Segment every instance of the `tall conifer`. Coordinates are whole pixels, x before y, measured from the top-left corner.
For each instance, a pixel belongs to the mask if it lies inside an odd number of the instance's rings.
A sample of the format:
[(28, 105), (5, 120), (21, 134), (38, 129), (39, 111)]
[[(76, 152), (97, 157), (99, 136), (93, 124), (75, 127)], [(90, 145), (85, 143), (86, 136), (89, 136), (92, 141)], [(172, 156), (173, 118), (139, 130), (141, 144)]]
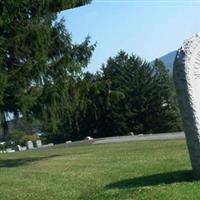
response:
[(56, 12), (68, 8), (79, 6), (89, 2), (88, 0), (74, 0), (70, 1), (64, 0), (19, 0), (1, 0), (0, 3), (0, 87), (0, 114), (1, 124), (4, 130), (4, 136), (8, 131), (6, 114), (11, 113), (16, 117), (23, 114), (23, 117), (38, 116), (43, 117), (43, 121), (47, 121), (51, 122), (52, 129), (55, 130), (59, 119), (59, 114), (60, 102), (65, 101), (67, 97), (65, 92), (68, 82), (68, 77), (80, 72), (82, 67), (86, 66), (92, 53), (94, 46), (90, 44), (89, 37), (79, 45), (72, 44), (71, 36), (64, 26), (64, 20), (58, 21)]

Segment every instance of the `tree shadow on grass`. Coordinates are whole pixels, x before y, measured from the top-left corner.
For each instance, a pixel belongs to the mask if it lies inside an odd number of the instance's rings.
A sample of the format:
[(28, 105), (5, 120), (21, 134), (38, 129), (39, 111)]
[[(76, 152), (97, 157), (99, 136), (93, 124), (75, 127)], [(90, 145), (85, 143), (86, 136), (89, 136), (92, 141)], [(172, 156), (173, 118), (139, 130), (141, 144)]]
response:
[(49, 155), (51, 156), (39, 157), (32, 157), (26, 158), (10, 159), (0, 159), (0, 168), (11, 168), (20, 166), (25, 165), (27, 165), (33, 162), (43, 160), (52, 158), (57, 157), (62, 155)]
[(196, 180), (194, 175), (193, 174), (192, 170), (185, 170), (183, 171), (178, 171), (165, 173), (157, 174), (146, 176), (138, 177), (130, 179), (123, 180), (118, 182), (112, 183), (106, 186), (106, 188), (111, 189), (124, 189), (135, 188), (139, 187), (152, 186), (164, 184), (168, 184), (184, 182), (192, 182)]

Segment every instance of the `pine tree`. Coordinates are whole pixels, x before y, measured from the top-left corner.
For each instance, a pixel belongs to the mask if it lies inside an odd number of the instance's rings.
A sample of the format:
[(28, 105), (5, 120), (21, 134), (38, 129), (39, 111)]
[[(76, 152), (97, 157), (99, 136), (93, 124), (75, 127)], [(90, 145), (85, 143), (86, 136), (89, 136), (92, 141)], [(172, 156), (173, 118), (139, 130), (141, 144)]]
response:
[[(2, 0), (0, 3), (0, 70), (0, 112), (1, 124), (4, 130), (4, 135), (8, 134), (7, 120), (6, 115), (9, 113), (13, 113), (15, 117), (23, 116), (28, 118), (34, 116), (43, 118), (44, 122), (49, 120), (51, 125), (48, 129), (55, 130), (59, 120), (60, 102), (65, 101), (66, 97), (65, 91), (68, 84), (68, 77), (73, 74), (81, 71), (82, 67), (86, 66), (91, 56), (94, 46), (90, 44), (89, 37), (79, 45), (72, 44), (71, 36), (65, 28), (63, 20), (57, 22), (57, 15), (54, 11), (59, 11), (66, 8), (83, 5), (90, 1), (78, 0), (69, 1), (61, 0), (56, 1), (50, 0), (45, 1), (37, 0), (22, 0), (18, 1), (14, 0)], [(43, 123), (47, 126), (47, 123)]]
[[(82, 139), (89, 135), (95, 138), (120, 135), (125, 135), (129, 132), (134, 132), (135, 134), (144, 133), (154, 133), (180, 130), (180, 119), (175, 96), (172, 80), (163, 63), (157, 60), (154, 66), (151, 65), (135, 55), (129, 55), (121, 50), (117, 56), (108, 59), (107, 63), (103, 65), (101, 73), (93, 74), (88, 73), (75, 76), (70, 76), (65, 91), (67, 98), (60, 99), (62, 106), (59, 111), (60, 115), (58, 123), (59, 125), (56, 134), (49, 134), (49, 140), (56, 142), (62, 142), (68, 140), (73, 140)], [(47, 128), (51, 128), (50, 132), (52, 132), (52, 127), (53, 123), (46, 116), (47, 122)], [(49, 106), (49, 114), (52, 110), (52, 106)]]
[(148, 98), (147, 98), (151, 91), (152, 85), (152, 71), (148, 63), (147, 63), (138, 57), (134, 55), (129, 56), (129, 55), (122, 51), (120, 51), (118, 55), (114, 58), (110, 58), (107, 63), (103, 68), (103, 72), (105, 79), (109, 79), (112, 84), (111, 85), (112, 90), (116, 90), (122, 92), (125, 97), (121, 103), (115, 108), (121, 107), (118, 112), (115, 113), (125, 120), (122, 121), (126, 121), (126, 127), (127, 132), (125, 133), (131, 132), (140, 133), (146, 132), (145, 121), (147, 119), (148, 113), (147, 114), (149, 104), (148, 103)]
[(169, 72), (166, 68), (163, 62), (157, 59), (156, 59), (153, 66), (154, 68), (154, 76), (156, 84), (156, 91), (155, 95), (156, 97), (155, 99), (153, 108), (155, 108), (154, 113), (155, 113), (154, 122), (158, 126), (154, 126), (153, 131), (155, 132), (159, 132), (174, 131), (181, 130), (181, 122), (180, 115), (177, 103), (176, 98), (175, 90), (172, 78)]
[[(173, 91), (174, 91), (173, 84), (169, 74), (165, 67), (163, 63), (157, 60), (153, 67), (148, 63), (141, 59), (141, 58), (134, 55), (129, 55), (123, 51), (120, 51), (116, 57), (108, 59), (107, 64), (103, 66), (102, 70), (104, 79), (111, 82), (110, 88), (114, 91), (119, 91), (124, 94), (125, 98), (116, 105), (112, 109), (111, 113), (115, 113), (114, 116), (118, 116), (118, 118), (125, 122), (124, 126), (128, 132), (141, 133), (154, 133), (180, 130), (180, 120), (178, 108), (175, 99)], [(118, 130), (120, 125), (113, 127), (113, 129)], [(112, 116), (112, 119), (117, 119)], [(118, 123), (114, 123), (119, 124), (119, 120)]]

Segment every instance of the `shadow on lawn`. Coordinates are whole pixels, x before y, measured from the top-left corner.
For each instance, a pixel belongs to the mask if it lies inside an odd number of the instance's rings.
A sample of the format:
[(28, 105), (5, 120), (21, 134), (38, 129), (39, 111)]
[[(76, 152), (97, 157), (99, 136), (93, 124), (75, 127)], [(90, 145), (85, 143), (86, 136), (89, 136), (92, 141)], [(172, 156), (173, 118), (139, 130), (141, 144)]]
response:
[(26, 158), (10, 159), (1, 159), (0, 162), (0, 168), (9, 168), (16, 167), (29, 164), (32, 162), (43, 160), (55, 157), (62, 156), (60, 155), (49, 155), (51, 156), (39, 157), (32, 157)]
[(195, 181), (195, 178), (192, 172), (192, 170), (187, 170), (183, 171), (178, 171), (165, 173), (150, 175), (149, 176), (137, 177), (132, 179), (128, 179), (113, 183), (110, 184), (105, 187), (109, 189), (114, 189), (116, 188), (121, 189), (125, 189), (141, 187), (148, 186), (153, 186), (163, 184), (168, 184), (184, 182), (191, 182)]

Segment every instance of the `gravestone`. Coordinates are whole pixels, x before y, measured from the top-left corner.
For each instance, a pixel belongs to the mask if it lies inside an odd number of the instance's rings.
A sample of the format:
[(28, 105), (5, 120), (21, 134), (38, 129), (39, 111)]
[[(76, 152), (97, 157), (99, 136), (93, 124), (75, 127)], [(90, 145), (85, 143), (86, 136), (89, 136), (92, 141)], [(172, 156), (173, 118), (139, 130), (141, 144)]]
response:
[(27, 141), (27, 148), (30, 149), (34, 149), (33, 142), (31, 141)]
[(28, 149), (26, 148), (28, 147), (24, 146), (17, 145), (17, 150), (20, 151), (24, 151)]
[(36, 146), (37, 148), (41, 148), (42, 146), (42, 141), (40, 140), (36, 140)]
[(8, 153), (12, 153), (16, 151), (11, 148), (7, 148), (6, 151)]
[(18, 151), (22, 151), (22, 147), (19, 145), (17, 145), (17, 149)]
[(89, 136), (87, 136), (86, 135), (85, 140), (93, 140), (93, 138)]
[(27, 150), (27, 147), (26, 146), (22, 146), (21, 149), (23, 151)]
[(178, 50), (174, 64), (174, 68), (173, 73), (174, 79), (178, 100), (179, 105), (182, 118), (184, 131), (185, 132), (188, 149), (193, 170), (197, 177), (200, 178), (200, 35), (197, 34), (192, 37), (184, 42), (183, 46)]

